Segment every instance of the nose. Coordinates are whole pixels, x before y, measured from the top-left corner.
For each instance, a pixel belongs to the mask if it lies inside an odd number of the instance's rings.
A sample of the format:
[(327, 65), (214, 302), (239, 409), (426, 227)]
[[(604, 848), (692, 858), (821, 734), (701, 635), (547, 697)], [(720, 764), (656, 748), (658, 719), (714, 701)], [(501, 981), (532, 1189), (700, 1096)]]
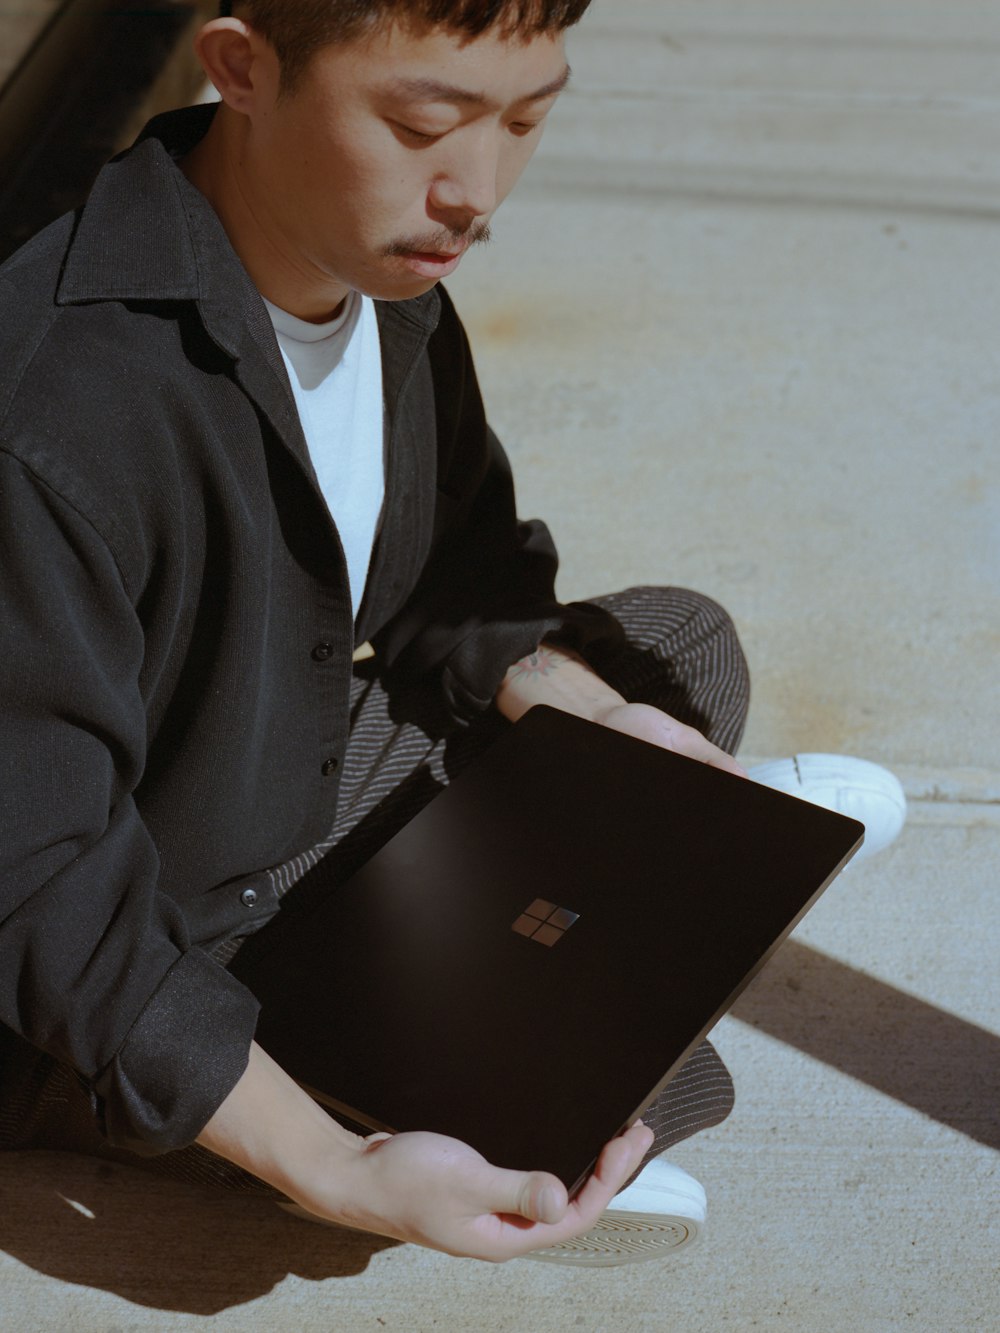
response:
[(498, 205), (498, 156), (496, 150), (478, 137), (466, 144), (433, 180), (429, 193), (429, 204), (435, 219), (458, 230), (464, 230), (477, 220), (491, 214)]

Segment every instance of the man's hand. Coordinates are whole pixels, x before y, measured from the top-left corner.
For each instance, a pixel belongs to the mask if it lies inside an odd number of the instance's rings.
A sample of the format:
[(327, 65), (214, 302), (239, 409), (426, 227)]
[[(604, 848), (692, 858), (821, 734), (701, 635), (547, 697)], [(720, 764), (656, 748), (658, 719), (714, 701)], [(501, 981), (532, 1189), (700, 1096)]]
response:
[(560, 1180), (547, 1172), (497, 1169), (466, 1144), (437, 1134), (417, 1132), (359, 1138), (333, 1121), (255, 1042), (246, 1072), (199, 1136), (198, 1142), (266, 1180), (317, 1217), (454, 1254), (499, 1262), (569, 1239), (590, 1229), (652, 1145), (652, 1132), (640, 1123), (604, 1147), (594, 1172), (571, 1203)]
[[(370, 1138), (350, 1169), (339, 1174), (329, 1197), (319, 1172), (312, 1187), (295, 1193), (296, 1201), (320, 1217), (331, 1217), (345, 1224), (457, 1255), (499, 1262), (578, 1236), (590, 1229), (637, 1166), (653, 1141), (652, 1131), (638, 1123), (625, 1134), (605, 1146), (595, 1170), (573, 1201), (569, 1203), (564, 1185), (552, 1174), (495, 1168), (467, 1144), (437, 1134), (416, 1132)], [(345, 1188), (351, 1202), (343, 1201)]]
[(732, 757), (713, 744), (694, 728), (647, 704), (629, 703), (616, 691), (608, 685), (580, 658), (569, 651), (542, 644), (537, 651), (509, 668), (496, 697), (497, 708), (510, 720), (517, 721), (533, 704), (544, 703), (739, 776), (746, 776), (745, 771)]

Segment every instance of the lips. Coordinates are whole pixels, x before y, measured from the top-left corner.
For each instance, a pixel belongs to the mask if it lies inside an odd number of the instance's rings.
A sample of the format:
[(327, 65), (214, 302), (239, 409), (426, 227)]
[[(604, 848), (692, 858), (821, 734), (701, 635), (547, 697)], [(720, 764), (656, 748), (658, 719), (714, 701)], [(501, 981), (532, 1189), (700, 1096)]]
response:
[(454, 252), (412, 252), (408, 257), (424, 261), (431, 262), (447, 263), (457, 259), (461, 258), (465, 251), (464, 247)]
[(415, 273), (422, 277), (438, 278), (448, 275), (456, 269), (467, 247), (463, 247), (460, 251), (447, 253), (437, 252), (410, 252), (402, 256), (403, 263)]

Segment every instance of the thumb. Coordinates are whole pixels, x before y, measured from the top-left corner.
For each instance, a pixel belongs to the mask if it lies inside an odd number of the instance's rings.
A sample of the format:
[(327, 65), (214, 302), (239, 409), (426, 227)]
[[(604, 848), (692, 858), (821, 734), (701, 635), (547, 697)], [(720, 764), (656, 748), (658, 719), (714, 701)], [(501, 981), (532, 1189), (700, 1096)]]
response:
[(565, 1215), (569, 1203), (566, 1189), (562, 1182), (552, 1174), (541, 1172), (523, 1172), (498, 1170), (497, 1191), (497, 1201), (490, 1210), (520, 1216), (530, 1221), (551, 1224), (559, 1223)]

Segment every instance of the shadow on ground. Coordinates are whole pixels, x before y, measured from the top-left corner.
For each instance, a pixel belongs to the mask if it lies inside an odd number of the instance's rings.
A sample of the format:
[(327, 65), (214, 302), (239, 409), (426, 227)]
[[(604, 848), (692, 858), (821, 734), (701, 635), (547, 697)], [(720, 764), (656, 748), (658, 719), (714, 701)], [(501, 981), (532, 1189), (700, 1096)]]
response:
[[(0, 1249), (38, 1271), (69, 1283), (109, 1291), (138, 1305), (207, 1316), (264, 1296), (291, 1274), (312, 1281), (357, 1276), (392, 1240), (313, 1225), (285, 1216), (270, 1200), (232, 1195), (170, 1180), (153, 1179), (136, 1169), (65, 1153), (0, 1154)], [(1000, 1037), (793, 940), (787, 942), (733, 1008), (733, 1016), (981, 1144), (1000, 1150)]]
[(984, 1145), (1000, 1151), (1000, 1037), (793, 940), (785, 943), (732, 1009), (734, 1017)]
[(388, 1239), (316, 1225), (287, 1216), (270, 1200), (229, 1195), (174, 1181), (153, 1179), (136, 1169), (69, 1154), (35, 1152), (0, 1154), (0, 1249), (34, 1269), (65, 1282), (108, 1291), (144, 1307), (209, 1316), (264, 1296), (291, 1274), (313, 1281), (361, 1275), (375, 1255), (397, 1243)]

